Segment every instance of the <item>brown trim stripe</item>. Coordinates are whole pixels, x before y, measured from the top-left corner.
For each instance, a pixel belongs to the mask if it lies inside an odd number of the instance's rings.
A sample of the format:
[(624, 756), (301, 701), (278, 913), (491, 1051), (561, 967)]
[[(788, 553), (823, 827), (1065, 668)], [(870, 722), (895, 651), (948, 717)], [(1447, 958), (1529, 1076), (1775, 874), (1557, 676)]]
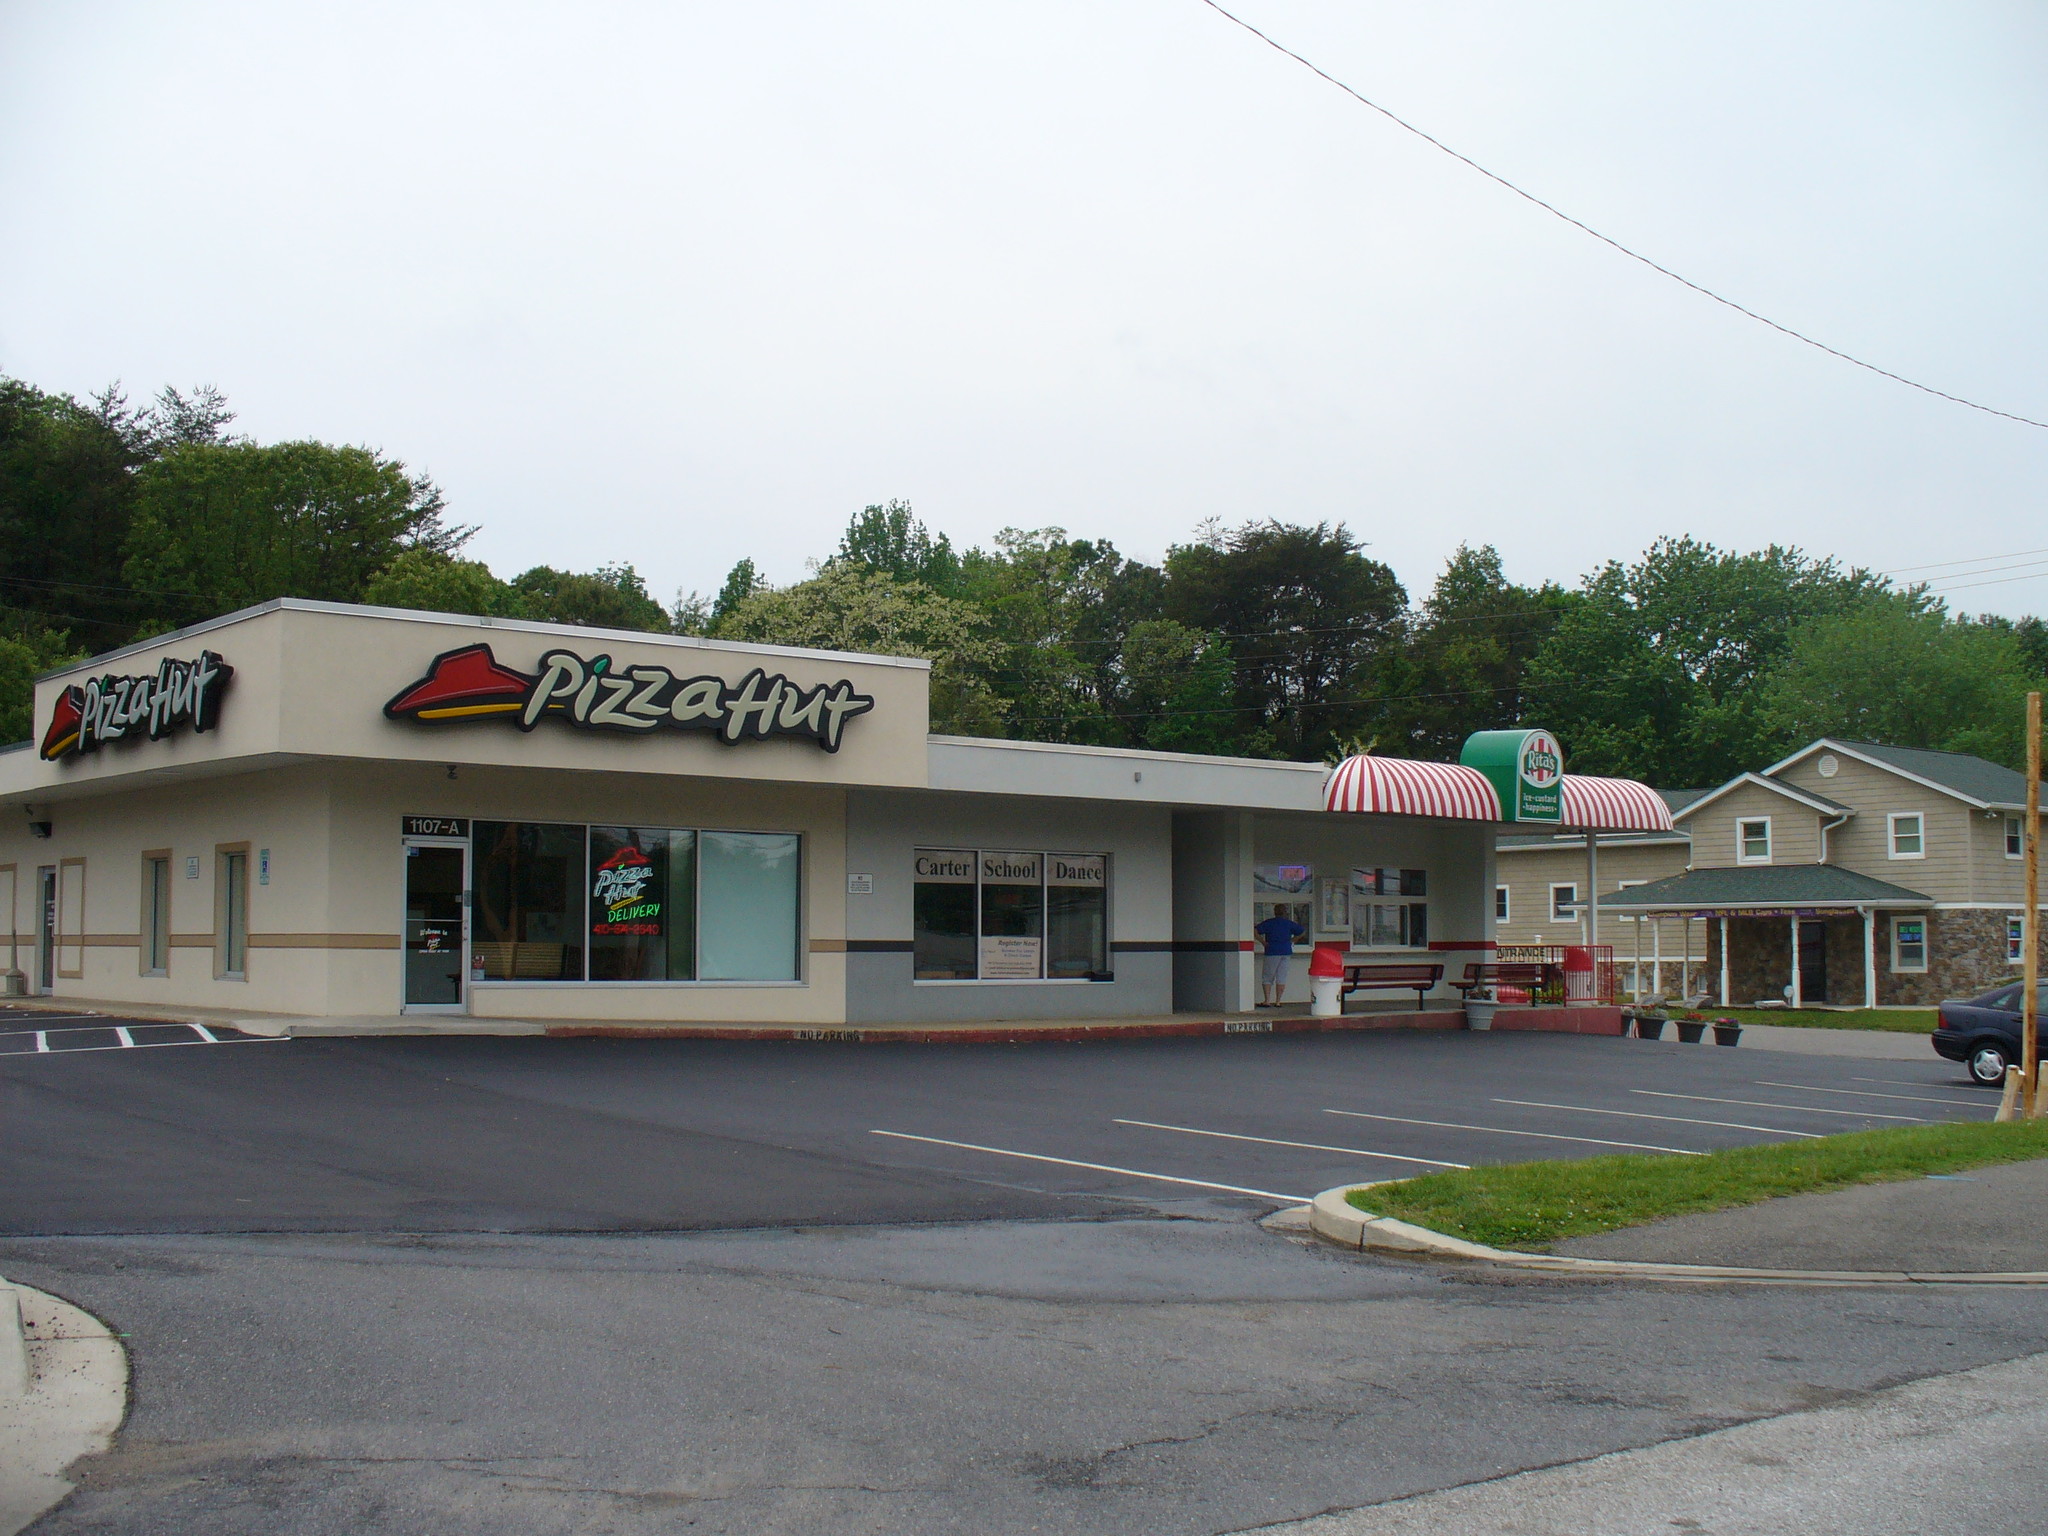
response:
[(398, 950), (401, 946), (400, 936), (393, 934), (364, 933), (254, 933), (247, 936), (250, 949), (332, 949), (355, 950)]

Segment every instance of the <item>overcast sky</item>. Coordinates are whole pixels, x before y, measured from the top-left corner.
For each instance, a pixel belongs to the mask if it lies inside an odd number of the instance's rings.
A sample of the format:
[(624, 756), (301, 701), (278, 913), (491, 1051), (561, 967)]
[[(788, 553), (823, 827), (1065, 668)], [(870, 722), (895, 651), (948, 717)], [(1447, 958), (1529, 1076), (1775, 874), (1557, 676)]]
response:
[[(1153, 560), (1207, 518), (1345, 522), (1420, 595), (1460, 541), (1497, 543), (1517, 579), (1566, 579), (1672, 532), (1748, 548), (1775, 540), (1888, 570), (2047, 548), (2048, 435), (1906, 390), (1775, 335), (1630, 263), (1413, 139), (1192, 0), (894, 0), (805, 4), (108, 4), (10, 1), (0, 18), (0, 369), (55, 390), (217, 383), (256, 437), (366, 442), (433, 474), (495, 569), (633, 561), (660, 595), (713, 586), (745, 554), (779, 582), (798, 578), (862, 504), (899, 496), (960, 543), (1053, 523)], [(1609, 234), (1789, 325), (1937, 387), (2048, 420), (2048, 9), (2030, 0), (1657, 5), (1239, 0), (1234, 9), (1387, 107)], [(2048, 574), (1953, 593), (1969, 610), (2048, 611)]]

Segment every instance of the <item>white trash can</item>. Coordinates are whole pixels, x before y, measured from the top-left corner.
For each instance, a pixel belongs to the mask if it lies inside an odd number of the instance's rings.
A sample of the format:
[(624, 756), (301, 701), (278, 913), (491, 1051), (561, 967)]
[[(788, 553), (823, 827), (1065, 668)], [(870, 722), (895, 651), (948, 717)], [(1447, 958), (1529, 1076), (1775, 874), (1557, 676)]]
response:
[(1342, 977), (1310, 976), (1311, 1003), (1310, 1012), (1313, 1017), (1338, 1017), (1341, 1012), (1341, 999)]

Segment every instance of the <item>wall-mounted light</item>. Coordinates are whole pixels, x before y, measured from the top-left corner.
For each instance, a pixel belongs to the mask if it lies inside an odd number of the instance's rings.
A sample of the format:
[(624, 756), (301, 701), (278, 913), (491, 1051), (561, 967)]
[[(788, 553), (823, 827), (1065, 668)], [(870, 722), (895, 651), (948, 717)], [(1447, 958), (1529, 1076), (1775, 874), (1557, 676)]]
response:
[(452, 780), (457, 779), (457, 766), (450, 763), (447, 767), (447, 779)]
[(45, 821), (33, 821), (29, 823), (29, 830), (32, 836), (39, 839), (49, 839), (53, 834), (52, 822)]

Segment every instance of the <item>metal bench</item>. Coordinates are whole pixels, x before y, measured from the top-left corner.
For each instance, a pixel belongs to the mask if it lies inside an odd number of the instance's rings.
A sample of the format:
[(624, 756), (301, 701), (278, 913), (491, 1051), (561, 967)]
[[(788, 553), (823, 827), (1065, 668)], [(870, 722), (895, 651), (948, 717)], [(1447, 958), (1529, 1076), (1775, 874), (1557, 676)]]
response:
[(1557, 967), (1545, 962), (1467, 962), (1463, 980), (1452, 984), (1468, 1001), (1475, 991), (1513, 988), (1526, 991), (1532, 1000), (1539, 994), (1552, 988), (1556, 984)]
[(1445, 968), (1441, 963), (1385, 963), (1381, 964), (1346, 964), (1340, 1000), (1356, 991), (1375, 990), (1416, 990), (1420, 1008), (1427, 992), (1441, 983)]

